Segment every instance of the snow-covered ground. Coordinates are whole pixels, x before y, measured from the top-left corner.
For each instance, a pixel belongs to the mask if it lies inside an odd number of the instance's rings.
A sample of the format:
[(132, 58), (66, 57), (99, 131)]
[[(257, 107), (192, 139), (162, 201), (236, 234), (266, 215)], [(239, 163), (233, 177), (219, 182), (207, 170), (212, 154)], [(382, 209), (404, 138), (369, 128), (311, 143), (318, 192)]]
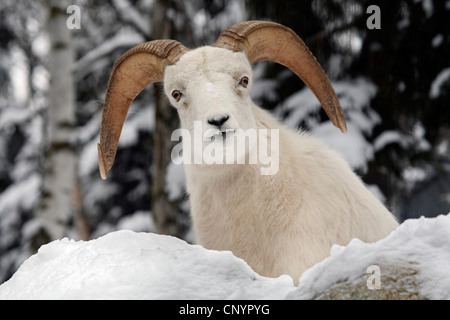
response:
[(258, 275), (242, 260), (227, 252), (207, 250), (197, 245), (191, 245), (177, 238), (149, 233), (138, 233), (130, 231), (117, 231), (87, 242), (64, 239), (55, 241), (42, 247), (37, 254), (27, 259), (12, 278), (0, 286), (0, 299), (283, 299), (287, 298), (302, 299), (311, 299), (333, 284), (344, 280), (348, 282), (359, 277), (372, 265), (380, 266), (382, 287), (383, 267), (390, 266), (413, 267), (417, 272), (417, 282), (421, 296), (434, 299), (450, 299), (450, 214), (436, 217), (407, 220), (386, 238), (376, 243), (367, 244), (355, 239), (346, 246), (334, 246), (329, 257), (305, 272), (301, 278), (299, 287), (294, 287), (291, 277), (268, 278)]

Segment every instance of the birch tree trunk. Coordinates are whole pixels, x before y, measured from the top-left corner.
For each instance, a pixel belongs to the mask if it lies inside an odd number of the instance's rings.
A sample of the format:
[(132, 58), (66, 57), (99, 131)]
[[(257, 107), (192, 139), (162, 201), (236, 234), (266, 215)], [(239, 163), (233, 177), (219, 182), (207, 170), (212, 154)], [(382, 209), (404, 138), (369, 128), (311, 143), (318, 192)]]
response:
[(37, 250), (41, 245), (64, 236), (71, 218), (74, 216), (75, 207), (73, 201), (73, 197), (76, 185), (76, 178), (77, 158), (74, 143), (76, 136), (75, 94), (73, 73), (74, 51), (71, 32), (67, 27), (66, 23), (68, 16), (66, 12), (67, 8), (71, 3), (65, 0), (46, 0), (49, 12), (47, 26), (50, 39), (50, 49), (48, 65), (51, 78), (48, 99), (47, 116), (45, 126), (46, 140), (45, 165), (41, 199), (36, 214), (35, 220), (37, 224), (31, 241), (33, 250)]

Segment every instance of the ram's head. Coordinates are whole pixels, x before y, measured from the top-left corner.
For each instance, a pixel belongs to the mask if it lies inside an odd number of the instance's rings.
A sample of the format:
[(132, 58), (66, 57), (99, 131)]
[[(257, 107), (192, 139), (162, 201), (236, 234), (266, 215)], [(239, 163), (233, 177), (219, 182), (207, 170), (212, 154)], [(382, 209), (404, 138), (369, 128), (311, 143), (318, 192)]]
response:
[(346, 133), (346, 123), (337, 97), (326, 75), (315, 58), (303, 42), (291, 29), (275, 23), (259, 21), (250, 21), (237, 24), (223, 31), (213, 47), (204, 47), (193, 50), (188, 49), (175, 40), (157, 40), (141, 44), (125, 53), (115, 64), (109, 81), (102, 119), (100, 141), (98, 148), (101, 177), (105, 179), (114, 161), (121, 131), (129, 108), (133, 100), (145, 87), (154, 82), (165, 82), (165, 91), (173, 106), (177, 108), (183, 128), (192, 130), (194, 121), (202, 121), (205, 129), (212, 129), (212, 135), (223, 133), (230, 130), (255, 128), (255, 120), (252, 115), (249, 92), (252, 82), (251, 64), (263, 60), (274, 61), (287, 67), (297, 74), (315, 94), (333, 124)]

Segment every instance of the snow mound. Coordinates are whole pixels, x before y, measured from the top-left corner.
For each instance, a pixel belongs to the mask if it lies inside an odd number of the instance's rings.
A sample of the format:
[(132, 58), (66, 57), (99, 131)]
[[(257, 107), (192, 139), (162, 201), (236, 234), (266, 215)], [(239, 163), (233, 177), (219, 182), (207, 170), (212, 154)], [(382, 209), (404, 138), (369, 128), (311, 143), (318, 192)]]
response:
[(251, 299), (283, 299), (294, 286), (291, 277), (283, 276), (275, 279), (259, 276), (242, 260), (234, 256), (231, 252), (207, 250), (197, 245), (191, 245), (177, 238), (149, 233), (136, 233), (132, 231), (117, 231), (87, 242), (64, 239), (55, 241), (40, 248), (39, 252), (27, 260), (9, 281), (0, 286), (0, 299)]
[(291, 277), (268, 278), (258, 275), (242, 260), (236, 257), (230, 252), (209, 250), (197, 245), (191, 245), (174, 237), (128, 231), (113, 232), (95, 240), (88, 241), (58, 240), (41, 247), (38, 253), (26, 260), (12, 278), (0, 286), (0, 299), (285, 299), (313, 299), (335, 284), (356, 282), (366, 273), (369, 266), (377, 265), (381, 273), (381, 286), (383, 290), (383, 279), (392, 268), (407, 268), (415, 270), (413, 281), (419, 289), (420, 296), (433, 299), (450, 299), (450, 215), (407, 220), (386, 238), (371, 244), (354, 239), (346, 246), (333, 246), (330, 256), (306, 271), (301, 278), (299, 287), (294, 287)]

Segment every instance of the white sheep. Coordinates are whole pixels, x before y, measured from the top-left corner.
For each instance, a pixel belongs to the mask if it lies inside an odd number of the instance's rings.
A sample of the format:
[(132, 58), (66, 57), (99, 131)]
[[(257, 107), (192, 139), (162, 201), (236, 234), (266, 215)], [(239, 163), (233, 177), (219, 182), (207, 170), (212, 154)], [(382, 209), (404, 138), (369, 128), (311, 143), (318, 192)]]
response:
[(105, 179), (113, 163), (122, 127), (131, 102), (142, 89), (152, 82), (164, 81), (165, 91), (172, 104), (178, 111), (182, 128), (194, 135), (194, 121), (201, 121), (204, 132), (214, 130), (209, 136), (216, 138), (236, 133), (238, 129), (247, 130), (266, 129), (268, 142), (274, 139), (273, 132), (277, 133), (277, 154), (279, 165), (276, 174), (261, 174), (262, 163), (230, 164), (185, 164), (187, 191), (190, 195), (192, 220), (197, 241), (207, 249), (230, 250), (237, 256), (243, 259), (259, 274), (272, 277), (288, 273), (296, 283), (305, 270), (328, 256), (333, 244), (345, 245), (354, 237), (370, 243), (388, 235), (398, 225), (392, 215), (368, 190), (342, 157), (308, 134), (295, 132), (283, 126), (269, 113), (253, 104), (249, 94), (252, 82), (251, 63), (262, 60), (274, 61), (286, 66), (296, 73), (314, 92), (333, 123), (345, 132), (345, 119), (333, 88), (320, 66), (301, 39), (289, 28), (271, 22), (251, 21), (235, 25), (224, 31), (213, 47), (207, 46), (190, 51), (175, 40), (156, 40), (137, 46), (126, 53), (116, 62), (109, 81), (103, 114), (100, 143), (98, 147), (101, 177)]

